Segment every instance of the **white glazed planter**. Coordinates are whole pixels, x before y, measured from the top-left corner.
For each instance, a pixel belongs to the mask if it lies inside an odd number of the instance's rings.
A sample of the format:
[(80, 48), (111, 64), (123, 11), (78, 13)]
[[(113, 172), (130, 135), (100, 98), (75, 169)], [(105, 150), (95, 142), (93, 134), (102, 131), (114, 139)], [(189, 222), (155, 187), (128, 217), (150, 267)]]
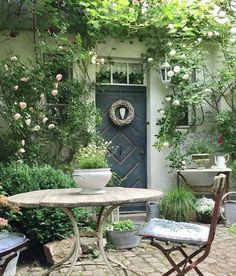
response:
[(110, 168), (102, 168), (98, 169), (75, 169), (73, 172), (73, 178), (79, 188), (81, 188), (80, 194), (98, 194), (105, 193), (105, 192), (104, 188), (109, 181), (112, 175)]

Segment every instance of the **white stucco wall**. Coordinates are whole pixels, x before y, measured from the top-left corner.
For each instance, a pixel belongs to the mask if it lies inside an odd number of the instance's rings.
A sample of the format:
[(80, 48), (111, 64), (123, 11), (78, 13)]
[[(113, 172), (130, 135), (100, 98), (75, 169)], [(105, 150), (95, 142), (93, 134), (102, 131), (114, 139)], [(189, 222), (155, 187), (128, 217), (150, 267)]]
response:
[[(168, 89), (161, 83), (158, 70), (154, 69), (146, 73), (147, 99), (147, 156), (147, 166), (148, 182), (147, 184), (148, 188), (157, 189), (164, 191), (167, 191), (176, 181), (175, 173), (169, 174), (168, 162), (165, 159), (168, 153), (168, 149), (163, 150), (160, 152), (156, 150), (153, 146), (156, 139), (155, 135), (158, 133), (158, 128), (156, 125), (158, 114), (157, 110), (162, 107), (162, 102), (166, 94), (168, 94)], [(135, 39), (132, 42), (128, 41), (124, 43), (108, 38), (106, 44), (98, 44), (96, 49), (94, 49), (99, 57), (107, 57), (118, 58), (126, 60), (142, 60), (142, 54), (145, 53), (145, 45)], [(10, 39), (4, 43), (0, 44), (0, 51), (1, 55), (0, 58), (4, 58), (4, 57), (9, 49), (13, 50), (15, 53), (26, 59), (34, 57), (33, 53), (34, 49), (32, 41), (33, 41), (31, 33), (21, 33), (18, 37)], [(89, 76), (91, 81), (95, 81), (96, 67), (91, 64), (88, 69)], [(74, 66), (74, 76), (79, 77), (79, 70), (78, 66)], [(0, 35), (0, 42), (5, 38)]]

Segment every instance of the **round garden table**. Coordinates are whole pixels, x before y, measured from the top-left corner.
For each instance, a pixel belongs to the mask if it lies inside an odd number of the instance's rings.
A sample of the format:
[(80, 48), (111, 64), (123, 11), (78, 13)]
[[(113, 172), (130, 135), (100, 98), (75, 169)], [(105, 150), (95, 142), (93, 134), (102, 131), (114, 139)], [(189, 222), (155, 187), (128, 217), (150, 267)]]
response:
[(18, 194), (13, 196), (9, 197), (9, 202), (20, 207), (31, 208), (45, 207), (58, 208), (62, 209), (68, 217), (72, 223), (75, 237), (75, 245), (70, 254), (63, 260), (57, 263), (50, 268), (45, 275), (49, 275), (49, 273), (63, 264), (73, 256), (71, 263), (66, 274), (68, 276), (70, 275), (75, 265), (80, 253), (80, 240), (79, 231), (76, 220), (71, 210), (71, 209), (79, 207), (100, 207), (97, 223), (98, 235), (98, 243), (101, 254), (105, 263), (113, 275), (117, 275), (111, 265), (105, 253), (103, 242), (103, 232), (105, 223), (108, 217), (114, 209), (124, 204), (147, 202), (148, 201), (157, 200), (162, 196), (162, 192), (157, 190), (132, 188), (109, 187), (105, 189), (105, 194), (89, 195), (82, 195), (79, 188), (59, 189), (55, 189), (41, 190)]

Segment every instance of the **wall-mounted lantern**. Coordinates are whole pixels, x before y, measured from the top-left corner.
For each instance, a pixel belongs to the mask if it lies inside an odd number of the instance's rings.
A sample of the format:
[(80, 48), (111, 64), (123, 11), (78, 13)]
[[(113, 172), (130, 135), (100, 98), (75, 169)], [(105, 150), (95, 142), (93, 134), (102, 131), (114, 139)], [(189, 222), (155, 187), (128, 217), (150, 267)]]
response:
[(167, 62), (169, 61), (165, 61), (159, 68), (160, 69), (161, 81), (166, 84), (166, 86), (170, 83), (171, 79), (171, 76), (168, 75), (168, 73), (171, 69), (171, 67), (169, 63)]

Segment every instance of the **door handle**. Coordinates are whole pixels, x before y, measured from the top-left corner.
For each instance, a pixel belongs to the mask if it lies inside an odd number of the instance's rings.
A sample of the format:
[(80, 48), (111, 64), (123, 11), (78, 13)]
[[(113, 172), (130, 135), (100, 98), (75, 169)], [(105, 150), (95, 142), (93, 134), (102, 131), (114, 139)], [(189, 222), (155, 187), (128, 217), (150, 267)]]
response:
[(141, 153), (142, 155), (146, 153), (145, 152), (142, 146), (141, 148), (139, 148), (140, 155)]
[(123, 145), (120, 145), (119, 148), (119, 153), (121, 157), (122, 153)]

